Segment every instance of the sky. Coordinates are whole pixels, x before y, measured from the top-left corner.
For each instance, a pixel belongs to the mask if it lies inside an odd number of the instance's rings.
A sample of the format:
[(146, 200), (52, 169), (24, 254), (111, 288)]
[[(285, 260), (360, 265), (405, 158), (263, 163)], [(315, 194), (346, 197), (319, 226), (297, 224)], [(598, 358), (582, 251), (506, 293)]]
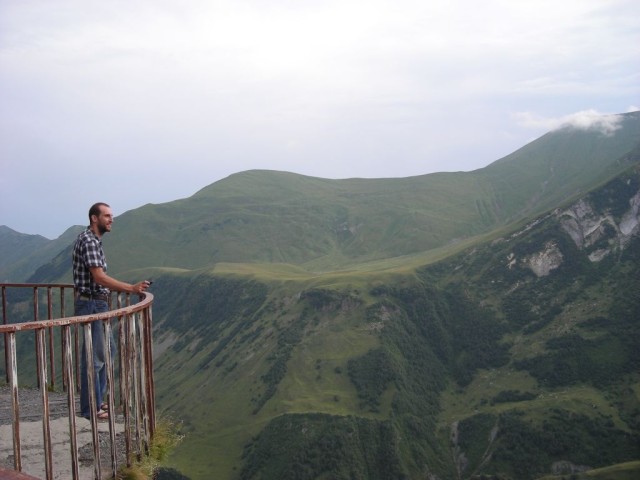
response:
[(183, 198), (234, 173), (254, 169), (278, 170), (325, 178), (379, 178), (406, 177), (444, 171), (470, 171), (484, 167), (561, 125), (615, 130), (615, 120), (603, 116), (637, 110), (640, 103), (640, 2), (634, 0), (267, 0), (0, 0), (0, 223), (20, 232), (56, 238), (71, 226), (88, 224), (87, 209), (97, 201), (109, 202), (116, 216), (149, 203), (164, 203)]

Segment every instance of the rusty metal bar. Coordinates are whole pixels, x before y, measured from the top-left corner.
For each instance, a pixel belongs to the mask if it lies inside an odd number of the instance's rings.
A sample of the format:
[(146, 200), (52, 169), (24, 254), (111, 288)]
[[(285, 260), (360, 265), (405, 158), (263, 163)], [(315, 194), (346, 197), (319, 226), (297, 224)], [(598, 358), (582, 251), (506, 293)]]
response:
[(143, 451), (141, 428), (142, 424), (140, 403), (141, 399), (140, 391), (139, 364), (139, 353), (138, 344), (136, 340), (137, 336), (136, 319), (137, 315), (133, 314), (131, 322), (131, 338), (130, 338), (132, 358), (132, 366), (131, 368), (133, 376), (133, 400), (135, 416), (135, 434), (138, 457), (140, 460), (140, 455)]
[[(62, 373), (62, 385), (63, 391), (67, 391), (69, 384), (68, 382), (67, 367), (68, 360), (65, 353), (66, 351), (66, 340), (64, 336), (65, 330), (63, 326), (62, 330), (62, 334), (60, 339), (61, 345)], [(60, 290), (60, 318), (65, 318), (65, 297), (64, 286)]]
[(17, 471), (21, 471), (21, 453), (19, 405), (18, 378), (15, 333), (9, 331), (8, 338), (7, 349), (9, 353), (10, 365), (7, 370), (9, 374), (9, 382), (11, 391), (13, 414), (12, 420), (13, 440), (14, 462), (14, 467)]
[(42, 410), (43, 435), (45, 454), (45, 471), (47, 479), (53, 478), (52, 445), (50, 427), (49, 403), (48, 398), (46, 361), (45, 342), (45, 329), (38, 329), (36, 332), (36, 342), (38, 350), (38, 377), (42, 399)]
[[(119, 401), (120, 405), (124, 405), (124, 398), (123, 393), (125, 390), (125, 357), (126, 359), (124, 346), (125, 344), (125, 321), (123, 321), (123, 316), (117, 317), (118, 327), (119, 362), (120, 373), (119, 380)], [(117, 307), (118, 309), (122, 308), (122, 303), (121, 296), (117, 294)]]
[(64, 318), (65, 316), (65, 287), (61, 287), (60, 290), (60, 318)]
[[(69, 418), (70, 448), (72, 475), (73, 480), (79, 480), (79, 475), (78, 448), (77, 442), (76, 425), (75, 392), (74, 388), (67, 388), (67, 395)], [(72, 351), (71, 338), (71, 326), (62, 326), (63, 356), (64, 360), (65, 358), (63, 375), (67, 385), (73, 385)]]
[[(107, 320), (115, 317), (142, 311), (150, 307), (153, 301), (153, 295), (150, 293), (145, 293), (144, 298), (138, 303), (130, 306), (126, 306), (121, 309), (92, 314), (91, 315), (68, 317), (60, 319), (46, 320), (41, 320), (35, 323), (31, 322), (14, 323), (6, 325), (0, 325), (0, 333), (15, 331), (35, 330), (52, 326), (55, 327), (60, 327), (64, 325), (84, 324), (98, 320)], [(7, 286), (12, 286), (12, 284), (3, 284)], [(19, 283), (18, 286), (24, 286)]]
[[(123, 326), (124, 334), (123, 352), (124, 360), (123, 365), (122, 363), (124, 381), (123, 398), (123, 411), (125, 423), (125, 432), (131, 432), (131, 379), (132, 375), (130, 357), (131, 357), (130, 348), (130, 322), (131, 314), (127, 314), (124, 318)], [(129, 434), (125, 436), (125, 449), (127, 461), (127, 466), (131, 466), (132, 462), (132, 452), (131, 435)]]
[[(88, 389), (90, 412), (90, 420), (92, 428), (92, 436), (94, 460), (94, 465), (95, 479), (101, 479), (100, 453), (99, 438), (97, 424), (97, 411), (95, 407), (97, 402), (95, 391), (95, 382), (96, 382), (93, 356), (92, 333), (92, 323), (87, 323), (83, 325), (84, 332), (86, 371), (88, 382)], [(98, 322), (93, 323), (99, 328)]]
[[(51, 388), (55, 388), (55, 379), (56, 375), (55, 362), (54, 337), (53, 332), (53, 327), (48, 327), (49, 351), (50, 384)], [(53, 318), (52, 288), (53, 287), (47, 285), (47, 318), (51, 321)]]
[[(38, 286), (33, 286), (33, 301), (34, 305), (33, 320), (34, 322), (38, 322), (39, 318), (39, 307), (38, 290)], [(37, 341), (34, 337), (36, 356), (36, 373), (38, 370), (38, 366), (40, 363), (41, 359), (39, 358), (40, 352), (38, 348)], [(37, 387), (40, 388), (42, 387), (39, 376), (37, 376)]]
[(80, 382), (80, 357), (81, 353), (80, 340), (80, 336), (79, 332), (80, 326), (76, 324), (72, 327), (74, 327), (74, 359), (76, 372), (76, 383), (75, 387), (77, 392), (80, 392), (81, 385)]
[(148, 451), (150, 443), (150, 440), (147, 434), (150, 430), (148, 410), (147, 391), (148, 384), (145, 373), (147, 372), (145, 349), (145, 343), (144, 339), (146, 334), (144, 326), (144, 318), (140, 313), (137, 317), (139, 337), (138, 335), (139, 348), (140, 356), (139, 354), (140, 371), (144, 373), (139, 376), (141, 398), (140, 399), (140, 408), (143, 436), (142, 440), (146, 451)]
[(111, 349), (112, 331), (110, 322), (106, 321), (104, 324), (105, 336), (105, 356), (108, 392), (109, 434), (110, 432), (111, 448), (110, 450), (111, 456), (112, 476), (115, 477), (117, 473), (117, 451), (115, 425), (115, 414), (114, 395), (115, 391), (114, 384), (114, 376), (113, 361), (111, 353)]
[[(4, 351), (5, 359), (5, 372), (6, 382), (9, 383), (9, 355), (7, 347), (8, 343), (8, 333), (4, 333), (4, 337), (5, 353)], [(3, 324), (6, 325), (7, 323), (7, 315), (6, 292), (6, 286), (3, 285), (1, 289), (2, 297), (2, 308)]]
[(150, 438), (153, 438), (156, 426), (155, 407), (155, 388), (154, 379), (152, 337), (153, 324), (152, 313), (150, 309), (146, 309), (142, 312), (146, 327), (145, 344), (146, 371), (147, 391), (148, 395), (147, 399), (148, 403), (149, 425), (149, 432)]
[(39, 311), (38, 290), (38, 286), (34, 286), (33, 288), (33, 292), (34, 312), (34, 316), (33, 318), (36, 323), (39, 319)]

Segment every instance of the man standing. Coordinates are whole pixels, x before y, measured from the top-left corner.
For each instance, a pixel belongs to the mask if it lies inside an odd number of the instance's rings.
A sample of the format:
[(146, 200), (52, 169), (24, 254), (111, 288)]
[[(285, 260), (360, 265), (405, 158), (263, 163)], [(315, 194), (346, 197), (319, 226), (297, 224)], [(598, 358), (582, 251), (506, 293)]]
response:
[[(109, 307), (108, 302), (111, 290), (141, 295), (151, 283), (145, 280), (135, 284), (131, 284), (117, 280), (107, 275), (107, 265), (101, 241), (103, 234), (111, 231), (113, 216), (110, 206), (105, 203), (96, 203), (89, 210), (90, 226), (77, 237), (72, 253), (74, 283), (76, 292), (75, 307), (75, 315), (79, 316), (108, 311)], [(108, 419), (108, 414), (102, 401), (106, 390), (106, 376), (104, 328), (101, 321), (96, 321), (91, 324), (94, 367), (95, 375), (96, 410), (98, 419)], [(83, 342), (81, 361), (81, 415), (86, 418), (90, 418), (91, 410), (89, 398), (86, 355), (86, 346)]]

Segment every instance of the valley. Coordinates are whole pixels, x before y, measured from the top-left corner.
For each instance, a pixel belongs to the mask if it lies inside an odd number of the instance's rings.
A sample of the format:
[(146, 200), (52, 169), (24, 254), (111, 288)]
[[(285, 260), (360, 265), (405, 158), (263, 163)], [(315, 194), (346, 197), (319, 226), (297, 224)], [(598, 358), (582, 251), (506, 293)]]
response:
[[(193, 479), (314, 479), (318, 478), (459, 480), (466, 479), (612, 478), (622, 480), (638, 473), (640, 454), (640, 295), (640, 114), (625, 114), (622, 128), (610, 137), (596, 132), (559, 129), (481, 170), (396, 179), (329, 180), (271, 171), (244, 171), (207, 187), (189, 198), (123, 213), (105, 244), (114, 272), (128, 277), (153, 277), (156, 390), (159, 413), (181, 422), (185, 438), (170, 458), (171, 465)], [(27, 278), (31, 281), (61, 281), (69, 278), (68, 251), (61, 249)], [(2, 263), (3, 275), (26, 271), (23, 263)], [(145, 238), (145, 249), (135, 247), (134, 238)]]

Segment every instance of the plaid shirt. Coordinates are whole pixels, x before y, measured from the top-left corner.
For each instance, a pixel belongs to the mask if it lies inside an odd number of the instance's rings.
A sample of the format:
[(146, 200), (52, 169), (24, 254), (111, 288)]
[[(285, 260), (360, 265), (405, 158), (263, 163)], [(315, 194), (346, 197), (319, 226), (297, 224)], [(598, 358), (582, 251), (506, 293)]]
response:
[(102, 267), (105, 272), (107, 271), (107, 265), (101, 240), (88, 228), (78, 236), (74, 246), (72, 255), (74, 284), (78, 293), (89, 294), (108, 294), (109, 290), (93, 281), (89, 269), (95, 267)]

